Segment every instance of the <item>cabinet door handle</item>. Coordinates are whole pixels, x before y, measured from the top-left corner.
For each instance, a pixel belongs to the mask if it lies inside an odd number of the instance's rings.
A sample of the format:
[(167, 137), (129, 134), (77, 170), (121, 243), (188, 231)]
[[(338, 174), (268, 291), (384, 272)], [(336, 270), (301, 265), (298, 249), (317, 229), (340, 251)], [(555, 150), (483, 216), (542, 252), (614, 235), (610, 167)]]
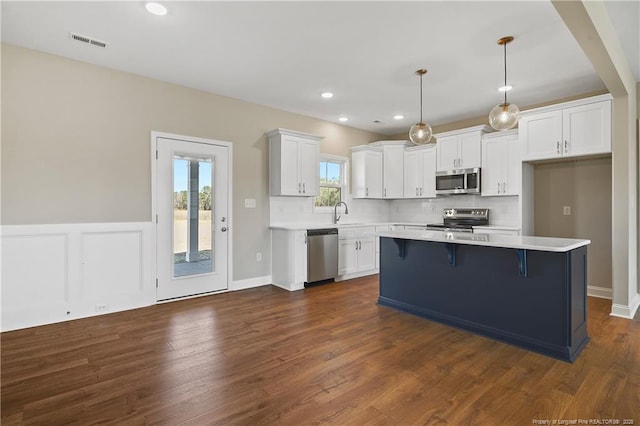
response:
[(419, 191), (417, 187), (416, 188), (416, 196), (420, 195), (419, 194)]
[(424, 188), (420, 187), (420, 194), (422, 197), (423, 193), (423, 189)]
[(497, 192), (499, 195), (500, 191), (500, 184), (498, 181), (497, 186)]
[(564, 140), (564, 152), (567, 153), (568, 153), (568, 144), (567, 140)]
[(505, 194), (506, 192), (506, 183), (503, 182), (502, 185), (502, 193)]
[(384, 189), (384, 197), (388, 196), (387, 195), (387, 191), (385, 187)]
[(298, 193), (301, 193), (301, 183), (298, 183)]
[(365, 196), (369, 197), (368, 196), (368, 188), (369, 187), (365, 188)]
[(361, 250), (361, 241), (357, 242), (359, 243), (359, 250)]
[(557, 154), (560, 154), (560, 143), (561, 142), (557, 141)]

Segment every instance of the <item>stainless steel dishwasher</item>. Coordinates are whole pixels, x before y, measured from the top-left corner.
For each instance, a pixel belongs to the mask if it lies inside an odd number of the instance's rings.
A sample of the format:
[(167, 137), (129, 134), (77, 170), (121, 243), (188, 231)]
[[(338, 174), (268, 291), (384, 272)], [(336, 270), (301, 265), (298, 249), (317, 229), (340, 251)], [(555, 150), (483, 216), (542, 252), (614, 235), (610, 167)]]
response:
[(328, 229), (315, 229), (307, 230), (307, 283), (314, 283), (331, 280), (338, 276), (338, 232), (337, 228), (330, 228)]

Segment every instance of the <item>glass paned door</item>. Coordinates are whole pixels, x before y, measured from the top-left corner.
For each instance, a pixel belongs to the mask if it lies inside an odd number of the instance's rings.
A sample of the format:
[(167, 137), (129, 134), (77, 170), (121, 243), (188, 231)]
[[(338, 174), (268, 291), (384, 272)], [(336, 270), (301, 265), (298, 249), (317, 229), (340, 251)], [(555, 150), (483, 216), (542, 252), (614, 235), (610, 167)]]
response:
[(229, 170), (229, 150), (228, 146), (201, 143), (158, 137), (156, 141), (157, 155), (156, 187), (157, 231), (157, 247), (158, 301), (223, 290), (227, 288), (228, 279), (227, 260), (229, 220), (228, 216)]
[(193, 158), (186, 154), (174, 154), (173, 167), (174, 202), (173, 211), (173, 276), (178, 277), (213, 272), (212, 251), (213, 244), (212, 221), (212, 195), (213, 157)]

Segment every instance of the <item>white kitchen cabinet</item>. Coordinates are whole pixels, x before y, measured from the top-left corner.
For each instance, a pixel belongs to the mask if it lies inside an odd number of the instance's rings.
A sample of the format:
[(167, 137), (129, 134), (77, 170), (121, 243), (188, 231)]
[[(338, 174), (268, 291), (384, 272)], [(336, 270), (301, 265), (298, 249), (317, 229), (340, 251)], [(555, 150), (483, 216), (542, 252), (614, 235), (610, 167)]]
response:
[(377, 148), (366, 145), (352, 147), (352, 162), (351, 166), (352, 172), (352, 198), (383, 198), (383, 154), (382, 149)]
[(269, 161), (270, 195), (279, 196), (303, 196), (310, 197), (319, 195), (319, 145), (322, 138), (304, 133), (283, 129), (276, 129), (266, 134), (269, 140)]
[(291, 291), (303, 289), (307, 276), (307, 234), (306, 230), (292, 230), (274, 229), (272, 232), (272, 283), (277, 286)]
[(437, 171), (443, 171), (457, 169), (481, 167), (481, 140), (483, 135), (491, 130), (488, 126), (482, 125), (439, 134), (435, 135), (437, 142), (436, 150), (437, 158)]
[(430, 198), (435, 197), (435, 180), (436, 158), (436, 147), (414, 147), (412, 148), (407, 148), (404, 153), (404, 198)]
[(609, 94), (596, 97), (552, 106), (529, 111), (520, 118), (519, 125), (519, 131), (522, 148), (522, 161), (530, 161), (573, 157), (607, 153), (611, 153), (611, 102)]
[[(376, 236), (375, 239), (375, 267), (376, 271), (379, 270), (380, 248), (380, 237)], [(379, 225), (375, 226), (375, 231), (376, 233), (389, 230), (389, 225)]]
[(339, 229), (339, 260), (338, 273), (342, 279), (346, 279), (376, 273), (376, 238), (374, 234), (375, 227), (350, 227), (346, 229)]
[(484, 135), (482, 139), (482, 156), (481, 183), (483, 196), (496, 196), (519, 195), (521, 186), (520, 183), (520, 170), (521, 166), (520, 157), (520, 147), (517, 129), (513, 131), (488, 134)]
[(404, 144), (386, 144), (382, 145), (383, 155), (383, 198), (396, 199), (403, 198), (404, 192), (404, 186), (403, 182), (404, 176)]

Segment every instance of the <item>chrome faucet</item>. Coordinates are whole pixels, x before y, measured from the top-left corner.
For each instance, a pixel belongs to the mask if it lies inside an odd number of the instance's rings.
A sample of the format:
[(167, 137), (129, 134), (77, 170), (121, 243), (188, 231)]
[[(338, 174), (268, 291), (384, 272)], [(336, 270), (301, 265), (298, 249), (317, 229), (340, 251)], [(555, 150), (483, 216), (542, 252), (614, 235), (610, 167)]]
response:
[(337, 203), (336, 204), (334, 207), (333, 224), (337, 224), (340, 219), (340, 216), (337, 215), (337, 207), (341, 204), (342, 204), (346, 207), (345, 208), (344, 214), (348, 214), (348, 207), (346, 203), (342, 201), (341, 201)]

